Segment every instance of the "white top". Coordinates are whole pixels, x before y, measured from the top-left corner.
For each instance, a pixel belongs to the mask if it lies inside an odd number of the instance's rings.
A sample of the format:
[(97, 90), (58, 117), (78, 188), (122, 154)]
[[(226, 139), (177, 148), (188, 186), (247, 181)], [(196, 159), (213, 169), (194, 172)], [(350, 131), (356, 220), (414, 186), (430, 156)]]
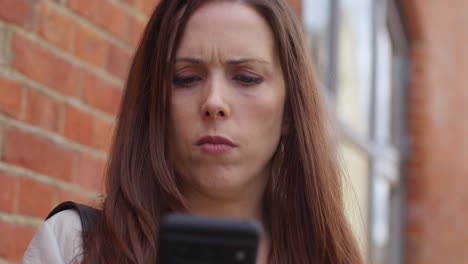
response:
[(81, 235), (82, 229), (79, 213), (74, 210), (65, 210), (58, 213), (40, 225), (28, 247), (23, 257), (22, 264), (68, 264), (81, 263), (82, 259), (82, 239)]

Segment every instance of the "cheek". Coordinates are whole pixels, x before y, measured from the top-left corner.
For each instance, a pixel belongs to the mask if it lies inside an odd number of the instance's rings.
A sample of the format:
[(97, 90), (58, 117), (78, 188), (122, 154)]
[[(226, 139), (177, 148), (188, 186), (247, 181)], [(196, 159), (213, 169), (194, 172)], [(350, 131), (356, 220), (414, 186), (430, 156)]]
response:
[(184, 127), (188, 127), (193, 126), (193, 122), (195, 122), (195, 117), (196, 113), (194, 104), (194, 100), (187, 100), (187, 98), (182, 96), (173, 96), (171, 103), (171, 117), (170, 119), (172, 131), (170, 132), (179, 134), (187, 130), (183, 130)]
[[(258, 98), (247, 107), (242, 108), (243, 113), (242, 118), (248, 122), (248, 130), (252, 136), (249, 141), (254, 145), (263, 148), (269, 148), (267, 149), (275, 148), (280, 137), (282, 124), (284, 103), (284, 96), (278, 96), (278, 94), (264, 95), (261, 99)], [(261, 143), (264, 146), (260, 146)]]
[(182, 175), (187, 175), (191, 174), (186, 170), (192, 167), (190, 143), (193, 139), (191, 135), (196, 127), (193, 106), (190, 101), (188, 101), (176, 96), (172, 98), (171, 107), (169, 138), (169, 156), (173, 163), (174, 168), (177, 174)]
[(264, 93), (260, 96), (257, 99), (252, 105), (253, 110), (252, 111), (256, 114), (251, 115), (255, 122), (261, 127), (265, 129), (275, 129), (274, 131), (281, 127), (282, 120), (284, 108), (284, 88), (282, 89), (274, 87), (268, 87), (272, 89), (267, 93)]
[(173, 155), (179, 156), (184, 153), (184, 146), (183, 142), (190, 141), (190, 131), (193, 131), (194, 125), (193, 123), (195, 119), (194, 116), (194, 112), (192, 107), (182, 100), (173, 97), (173, 101), (171, 103), (171, 108), (170, 127), (169, 136), (170, 148), (174, 151)]

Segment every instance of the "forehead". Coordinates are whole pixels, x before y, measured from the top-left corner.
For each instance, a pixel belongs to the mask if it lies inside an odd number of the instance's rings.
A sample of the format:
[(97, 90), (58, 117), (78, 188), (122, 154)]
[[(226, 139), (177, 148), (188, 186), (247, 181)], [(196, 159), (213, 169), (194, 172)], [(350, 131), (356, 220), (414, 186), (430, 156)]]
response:
[(252, 7), (242, 3), (227, 1), (212, 1), (202, 6), (192, 14), (185, 29), (182, 40), (177, 53), (178, 57), (191, 56), (204, 56), (215, 53), (221, 56), (237, 57), (252, 56), (261, 57), (265, 59), (273, 60), (274, 56), (274, 38), (272, 30), (266, 20)]

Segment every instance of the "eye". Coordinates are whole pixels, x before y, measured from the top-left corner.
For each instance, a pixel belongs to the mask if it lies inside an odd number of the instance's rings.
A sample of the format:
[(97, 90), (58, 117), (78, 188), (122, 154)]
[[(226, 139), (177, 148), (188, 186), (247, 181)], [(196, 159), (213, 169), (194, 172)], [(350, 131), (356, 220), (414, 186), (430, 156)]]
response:
[(249, 86), (257, 84), (261, 84), (263, 81), (263, 79), (262, 78), (246, 75), (239, 75), (234, 78), (234, 79), (238, 81), (243, 85), (245, 86)]
[(197, 76), (193, 75), (189, 76), (176, 76), (173, 81), (174, 84), (178, 86), (187, 87), (191, 86), (192, 85), (196, 82), (201, 80), (201, 78)]

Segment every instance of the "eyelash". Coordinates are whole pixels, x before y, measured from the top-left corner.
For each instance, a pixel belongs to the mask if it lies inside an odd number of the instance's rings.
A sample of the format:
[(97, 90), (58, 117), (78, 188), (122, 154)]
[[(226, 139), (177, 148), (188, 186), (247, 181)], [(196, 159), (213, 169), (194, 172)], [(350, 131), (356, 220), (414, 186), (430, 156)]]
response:
[[(188, 87), (192, 85), (194, 81), (200, 81), (201, 79), (200, 77), (193, 75), (188, 76), (176, 77), (175, 77), (173, 82), (176, 86), (187, 87)], [(192, 81), (189, 83), (187, 83), (187, 81)]]
[[(263, 79), (258, 77), (255, 77), (247, 75), (237, 75), (234, 79), (242, 83), (241, 84), (241, 85), (246, 86), (258, 85), (262, 83), (263, 81)], [(248, 80), (246, 83), (246, 79)]]
[[(238, 75), (234, 77), (234, 80), (239, 81), (242, 86), (249, 86), (258, 85), (262, 83), (264, 79), (257, 77), (255, 77), (247, 75)], [(188, 87), (192, 85), (196, 81), (200, 81), (201, 79), (200, 77), (193, 75), (189, 75), (191, 76), (187, 76), (175, 77), (173, 83), (178, 86), (184, 87)]]

